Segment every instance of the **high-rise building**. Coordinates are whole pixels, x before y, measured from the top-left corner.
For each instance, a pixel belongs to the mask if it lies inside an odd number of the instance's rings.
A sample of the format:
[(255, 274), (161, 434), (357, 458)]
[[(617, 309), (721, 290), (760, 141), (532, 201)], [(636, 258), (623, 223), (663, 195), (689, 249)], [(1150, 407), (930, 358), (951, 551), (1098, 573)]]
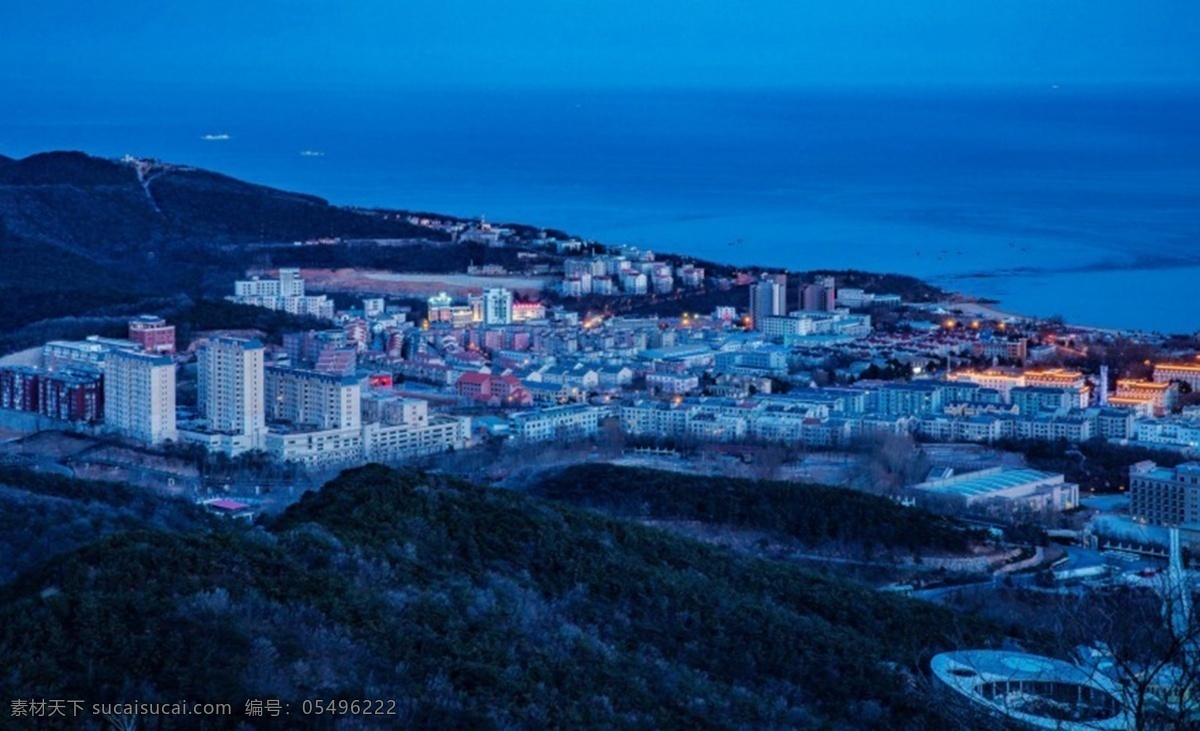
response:
[(483, 292), (483, 322), (487, 325), (507, 325), (513, 322), (513, 294), (511, 290), (500, 288), (489, 288)]
[(250, 449), (259, 449), (262, 445), (262, 436), (265, 431), (264, 402), (264, 348), (261, 341), (222, 337), (211, 340), (198, 350), (198, 404), (210, 431), (237, 437), (230, 445), (231, 451), (237, 453)]
[(279, 293), (281, 297), (301, 297), (305, 296), (305, 283), (300, 274), (300, 269), (296, 268), (280, 268), (278, 273), (279, 275), (280, 291)]
[(761, 280), (750, 287), (750, 306), (751, 326), (755, 329), (761, 329), (767, 317), (786, 315), (786, 286), (787, 278), (785, 274), (775, 274), (773, 275), (764, 275)]
[(117, 350), (110, 353), (106, 363), (104, 382), (104, 411), (106, 427), (127, 437), (149, 444), (156, 444), (177, 439), (175, 404), (175, 365), (171, 356)]
[(128, 324), (128, 339), (140, 345), (145, 352), (161, 354), (175, 354), (175, 326), (167, 324), (163, 318), (150, 315), (141, 315), (130, 320)]
[(833, 311), (836, 307), (836, 289), (834, 277), (820, 277), (816, 282), (804, 285), (801, 291), (800, 308), (805, 311)]
[(335, 375), (308, 370), (270, 366), (264, 369), (265, 407), (267, 417), (273, 420), (308, 426), (317, 429), (357, 429), (361, 426), (359, 381), (351, 376)]

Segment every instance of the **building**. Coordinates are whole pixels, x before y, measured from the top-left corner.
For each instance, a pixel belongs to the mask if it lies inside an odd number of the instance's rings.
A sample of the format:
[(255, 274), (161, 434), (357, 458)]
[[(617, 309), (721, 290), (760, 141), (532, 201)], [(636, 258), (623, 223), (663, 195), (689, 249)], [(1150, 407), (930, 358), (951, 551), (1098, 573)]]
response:
[(36, 410), (40, 415), (69, 422), (93, 424), (102, 420), (104, 416), (103, 376), (95, 373), (79, 372), (44, 373), (38, 380), (38, 405)]
[(130, 320), (128, 324), (128, 339), (137, 344), (146, 352), (161, 354), (174, 354), (176, 350), (175, 339), (175, 326), (167, 324), (163, 318), (150, 315), (141, 315)]
[(360, 387), (358, 380), (352, 376), (337, 375), (309, 370), (271, 366), (264, 368), (264, 401), (265, 417), (270, 421), (309, 426), (318, 429), (357, 429), (361, 426)]
[(785, 274), (765, 275), (757, 282), (750, 286), (750, 308), (751, 327), (760, 331), (768, 317), (786, 315), (786, 286), (787, 278)]
[(1169, 417), (1158, 419), (1149, 418), (1133, 422), (1133, 414), (1127, 411), (1119, 412), (1127, 414), (1131, 424), (1130, 430), (1136, 435), (1137, 442), (1144, 442), (1200, 451), (1200, 418), (1192, 417)]
[(1065, 411), (1074, 408), (1080, 407), (1081, 394), (1074, 389), (1039, 386), (1014, 387), (1010, 392), (1011, 403), (1018, 408), (1019, 413), (1023, 415), (1037, 414), (1043, 412)]
[(1153, 380), (1160, 383), (1179, 382), (1188, 384), (1194, 392), (1200, 392), (1200, 365), (1174, 364), (1156, 364), (1154, 369)]
[(393, 462), (467, 447), (470, 441), (471, 419), (428, 413), (428, 402), (421, 399), (405, 399), (404, 420), (399, 423), (391, 424), (380, 422), (365, 423), (362, 428), (362, 439), (365, 460), (381, 462)]
[(380, 317), (385, 314), (386, 304), (385, 299), (380, 297), (363, 298), (363, 315), (367, 318), (375, 318)]
[(980, 508), (1003, 515), (1025, 509), (1039, 512), (1045, 510), (1063, 511), (1079, 506), (1078, 485), (1065, 482), (1063, 474), (1033, 470), (999, 467), (929, 480), (910, 488), (923, 498), (947, 500), (964, 508)]
[(226, 298), (236, 303), (284, 311), (293, 314), (308, 315), (324, 319), (332, 319), (334, 314), (333, 302), (324, 295), (310, 296), (305, 295), (305, 283), (300, 274), (300, 270), (295, 268), (280, 268), (277, 279), (265, 279), (258, 277), (236, 281), (234, 287), (234, 295)]
[[(335, 468), (367, 461), (395, 462), (469, 446), (471, 420), (428, 413), (428, 401), (415, 398), (403, 398), (393, 394), (372, 392), (360, 399), (355, 397), (355, 418), (332, 423), (328, 429), (310, 425), (272, 424), (265, 438), (266, 451), (278, 460), (300, 464), (308, 468)], [(360, 413), (362, 422), (354, 425)]]
[(983, 371), (961, 371), (950, 374), (947, 380), (956, 381), (966, 381), (975, 383), (984, 388), (996, 390), (1001, 394), (1005, 403), (1011, 403), (1011, 390), (1028, 385), (1025, 374), (1007, 369), (994, 368)]
[(820, 277), (816, 282), (804, 285), (801, 290), (800, 297), (800, 310), (815, 312), (819, 311), (830, 312), (836, 309), (836, 286), (834, 277)]
[(1129, 472), (1130, 514), (1135, 520), (1158, 525), (1179, 526), (1200, 521), (1200, 462), (1188, 462), (1173, 468), (1162, 467), (1149, 460), (1132, 465)]
[(979, 358), (996, 358), (1011, 361), (1025, 361), (1028, 356), (1028, 340), (1024, 338), (1005, 339), (992, 337), (989, 333), (983, 333), (978, 341), (972, 343), (972, 356)]
[(284, 349), (287, 353), (293, 366), (311, 365), (317, 362), (324, 351), (333, 348), (344, 348), (348, 346), (347, 332), (343, 329), (318, 331), (312, 330), (301, 332), (292, 332), (284, 333), (282, 337)]
[(482, 302), (483, 308), (483, 324), (488, 325), (508, 325), (513, 323), (513, 310), (514, 304), (512, 291), (502, 288), (490, 288), (484, 290)]
[(113, 351), (107, 360), (104, 382), (104, 412), (106, 428), (128, 438), (149, 444), (156, 444), (177, 440), (175, 405), (175, 363), (169, 355), (126, 351)]
[(103, 375), (96, 371), (49, 371), (23, 366), (0, 366), (0, 408), (36, 414), (68, 422), (92, 424), (104, 419)]
[(0, 368), (0, 408), (31, 413), (37, 412), (39, 407), (39, 381), (44, 372), (36, 368), (24, 366), (6, 366)]
[[(1049, 657), (997, 650), (965, 650), (940, 654), (933, 657), (929, 665), (938, 687), (951, 699), (974, 706), (998, 720), (1006, 721), (1020, 728), (1062, 731), (1116, 731), (1133, 728), (1134, 718), (1121, 701), (1125, 691), (1104, 673)], [(993, 724), (979, 723), (980, 728), (990, 728)]]
[(600, 422), (612, 412), (607, 408), (590, 406), (579, 404), (543, 408), (514, 414), (510, 419), (513, 438), (520, 442), (529, 443), (555, 440), (564, 442), (587, 438), (598, 434)]
[(697, 375), (685, 372), (679, 373), (666, 371), (662, 372), (652, 372), (646, 375), (646, 388), (652, 393), (666, 395), (682, 395), (699, 389), (700, 381)]
[(1092, 385), (1081, 371), (1060, 368), (1037, 370), (1026, 370), (1023, 374), (1025, 386), (1050, 388), (1071, 389), (1079, 393), (1079, 401), (1077, 405), (1081, 408), (1088, 406), (1091, 400)]
[(260, 341), (221, 337), (207, 341), (197, 353), (198, 403), (204, 422), (201, 428), (181, 431), (181, 438), (203, 444), (212, 451), (219, 451), (235, 456), (249, 450), (261, 449), (266, 431), (264, 396), (264, 347)]
[(545, 305), (540, 302), (530, 301), (526, 302), (514, 302), (512, 308), (512, 319), (514, 323), (526, 322), (532, 320), (540, 320), (545, 319), (546, 315)]
[(131, 341), (99, 337), (92, 335), (81, 341), (66, 341), (58, 340), (46, 342), (42, 349), (42, 363), (47, 371), (73, 370), (96, 371), (103, 370), (107, 356), (117, 350), (142, 350), (139, 345)]
[(677, 273), (679, 276), (682, 286), (692, 288), (698, 287), (702, 284), (705, 277), (705, 269), (690, 264), (680, 267)]
[(1155, 416), (1162, 416), (1176, 405), (1179, 393), (1178, 384), (1173, 382), (1147, 381), (1131, 379), (1119, 379), (1117, 383), (1117, 395), (1109, 400), (1111, 405), (1116, 405), (1117, 399), (1150, 402)]

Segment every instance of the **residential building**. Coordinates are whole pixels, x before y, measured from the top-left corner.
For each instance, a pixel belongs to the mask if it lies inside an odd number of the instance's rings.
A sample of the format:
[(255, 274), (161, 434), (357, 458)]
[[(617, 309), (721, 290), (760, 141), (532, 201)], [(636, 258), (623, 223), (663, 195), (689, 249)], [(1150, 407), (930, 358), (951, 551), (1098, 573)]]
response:
[(1116, 396), (1109, 399), (1110, 403), (1115, 405), (1116, 399), (1127, 399), (1147, 401), (1151, 404), (1155, 416), (1161, 416), (1175, 407), (1179, 393), (1178, 384), (1173, 382), (1147, 381), (1132, 379), (1119, 379), (1117, 383), (1117, 389)]
[(260, 341), (218, 336), (201, 346), (197, 354), (198, 404), (204, 423), (200, 427), (181, 430), (181, 438), (203, 444), (212, 451), (219, 451), (235, 456), (246, 451), (264, 448), (263, 440), (266, 432), (263, 346)]
[(175, 340), (175, 326), (167, 324), (163, 318), (150, 315), (141, 315), (130, 320), (128, 324), (128, 339), (137, 344), (146, 352), (161, 354), (174, 354), (176, 349)]
[(751, 327), (757, 330), (762, 330), (768, 317), (787, 315), (786, 298), (786, 288), (787, 278), (785, 274), (775, 274), (765, 275), (757, 282), (750, 286), (750, 307)]
[(815, 282), (803, 285), (800, 295), (800, 310), (815, 312), (819, 311), (830, 312), (836, 308), (836, 286), (834, 277), (820, 277)]
[(482, 303), (483, 307), (483, 324), (488, 325), (508, 325), (513, 323), (514, 298), (512, 291), (502, 288), (490, 288), (484, 290)]
[(1153, 381), (1162, 383), (1179, 382), (1188, 384), (1194, 392), (1200, 392), (1200, 363), (1194, 364), (1175, 364), (1161, 363), (1154, 366)]
[(156, 444), (177, 439), (175, 404), (175, 362), (169, 355), (119, 350), (111, 352), (106, 363), (104, 383), (104, 411), (106, 428), (129, 438), (148, 444)]
[(271, 421), (307, 426), (317, 429), (358, 429), (361, 425), (360, 397), (361, 389), (358, 379), (352, 376), (336, 375), (311, 370), (270, 366), (264, 368), (263, 382), (265, 418)]
[(1136, 520), (1158, 525), (1177, 526), (1196, 523), (1200, 518), (1200, 462), (1187, 462), (1174, 468), (1162, 467), (1151, 461), (1142, 461), (1131, 466), (1129, 472), (1130, 514)]

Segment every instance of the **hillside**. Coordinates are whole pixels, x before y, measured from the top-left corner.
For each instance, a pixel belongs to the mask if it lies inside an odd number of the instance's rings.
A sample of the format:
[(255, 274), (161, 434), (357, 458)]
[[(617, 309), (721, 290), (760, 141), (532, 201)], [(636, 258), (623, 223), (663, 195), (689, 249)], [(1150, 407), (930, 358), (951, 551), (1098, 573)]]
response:
[(193, 292), (215, 273), (237, 273), (249, 264), (244, 245), (332, 236), (443, 239), (443, 234), (409, 224), (401, 217), (332, 206), (318, 197), (276, 190), (190, 167), (155, 163), (141, 166), (93, 157), (77, 152), (49, 152), (17, 160), (0, 160), (0, 248), (6, 263), (0, 274), (0, 306), (5, 312), (5, 329), (47, 317), (84, 312), (88, 309), (150, 294), (166, 294), (182, 288)]
[(965, 551), (972, 540), (982, 539), (976, 532), (961, 530), (949, 519), (918, 509), (901, 507), (887, 498), (842, 488), (787, 482), (711, 477), (598, 463), (578, 464), (544, 476), (529, 489), (533, 495), (623, 517), (641, 519), (698, 521), (705, 524), (763, 531), (808, 547), (862, 555), (887, 554), (900, 557)]
[(189, 502), (159, 499), (141, 490), (125, 485), (77, 480), (0, 465), (0, 585), (10, 581), (20, 572), (33, 568), (53, 556), (66, 553), (108, 535), (139, 529), (152, 529), (181, 531), (194, 530), (209, 524), (210, 518), (200, 509)]
[[(938, 728), (944, 726), (901, 674), (934, 652), (985, 636), (944, 610), (765, 561), (746, 558), (645, 527), (505, 491), (476, 487), (443, 476), (369, 466), (348, 472), (295, 505), (271, 524), (252, 530), (138, 531), (113, 535), (24, 575), (0, 591), (0, 656), (7, 658), (0, 690), (9, 696), (155, 700), (200, 699), (233, 703), (238, 716), (207, 727), (233, 728), (247, 697), (278, 698), (293, 704), (290, 728), (330, 728), (329, 718), (297, 716), (301, 699), (396, 699), (396, 715), (364, 719), (348, 728), (814, 728)], [(162, 729), (186, 728), (165, 717)]]

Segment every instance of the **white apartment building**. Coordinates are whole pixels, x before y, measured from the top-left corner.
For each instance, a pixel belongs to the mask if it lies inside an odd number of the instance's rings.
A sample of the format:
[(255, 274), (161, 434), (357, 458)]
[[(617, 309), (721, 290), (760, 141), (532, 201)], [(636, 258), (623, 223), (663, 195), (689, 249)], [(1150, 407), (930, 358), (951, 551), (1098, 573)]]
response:
[(515, 439), (522, 442), (535, 442), (555, 440), (568, 441), (584, 438), (594, 435), (598, 432), (600, 421), (611, 413), (609, 408), (581, 405), (566, 405), (516, 413), (510, 419), (512, 426), (511, 431)]
[(485, 325), (508, 325), (513, 323), (513, 304), (514, 300), (512, 291), (502, 288), (490, 288), (484, 290), (482, 303), (483, 307), (483, 321)]
[(198, 404), (205, 422), (204, 429), (190, 430), (180, 435), (185, 439), (201, 443), (211, 450), (225, 452), (232, 456), (263, 447), (266, 430), (264, 399), (264, 346), (257, 340), (221, 337), (210, 340), (198, 350)]
[(177, 439), (176, 418), (175, 365), (172, 357), (124, 350), (114, 350), (107, 356), (104, 383), (104, 412), (106, 428), (125, 436), (147, 444), (156, 444)]
[(361, 388), (357, 379), (351, 376), (341, 376), (310, 370), (271, 366), (264, 369), (265, 416), (272, 421), (280, 421), (298, 425), (308, 425), (318, 429), (358, 429), (361, 425)]
[(254, 277), (248, 280), (239, 280), (235, 282), (233, 296), (227, 298), (233, 302), (288, 312), (292, 314), (307, 315), (323, 319), (334, 319), (334, 303), (324, 295), (309, 296), (305, 294), (305, 283), (300, 274), (300, 270), (295, 268), (280, 268), (277, 280)]

